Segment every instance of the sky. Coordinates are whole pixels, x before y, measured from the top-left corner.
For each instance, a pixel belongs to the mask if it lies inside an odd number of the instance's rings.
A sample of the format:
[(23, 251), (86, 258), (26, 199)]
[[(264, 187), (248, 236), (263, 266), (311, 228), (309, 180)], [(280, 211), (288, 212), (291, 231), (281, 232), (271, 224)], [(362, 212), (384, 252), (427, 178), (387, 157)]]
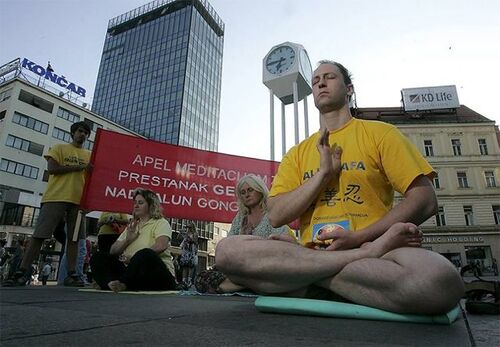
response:
[[(219, 152), (263, 159), (270, 159), (269, 90), (262, 84), (262, 69), (263, 59), (273, 46), (289, 41), (303, 45), (308, 53), (314, 69), (318, 60), (329, 59), (341, 62), (352, 72), (358, 107), (397, 107), (401, 105), (400, 91), (404, 88), (450, 85), (456, 85), (460, 103), (500, 124), (500, 109), (497, 104), (500, 78), (500, 20), (500, 1), (494, 0), (382, 0), (378, 1), (368, 0), (208, 0), (225, 24), (224, 47), (220, 117)], [(110, 19), (150, 2), (146, 0), (0, 0), (0, 66), (18, 57), (25, 57), (41, 65), (49, 61), (56, 72), (88, 90), (90, 102), (94, 91), (107, 25)], [(275, 160), (281, 159), (280, 102), (275, 99)], [(286, 148), (294, 144), (293, 104), (286, 107)], [(318, 113), (310, 95), (308, 99), (309, 133), (319, 129)], [(299, 103), (300, 141), (304, 138), (303, 105)]]

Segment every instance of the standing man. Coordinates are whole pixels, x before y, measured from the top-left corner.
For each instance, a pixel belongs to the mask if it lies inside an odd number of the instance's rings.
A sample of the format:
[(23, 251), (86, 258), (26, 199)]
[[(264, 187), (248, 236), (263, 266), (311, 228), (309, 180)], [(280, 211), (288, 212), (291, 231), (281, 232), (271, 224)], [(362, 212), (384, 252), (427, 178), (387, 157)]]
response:
[[(272, 186), (268, 205), (271, 224), (276, 227), (289, 223), (299, 217), (301, 224), (301, 246), (285, 236), (273, 236), (271, 241), (253, 236), (235, 236), (224, 239), (219, 243), (216, 254), (216, 264), (232, 282), (264, 294), (317, 298), (341, 298), (355, 303), (401, 313), (434, 314), (446, 312), (456, 305), (463, 294), (463, 284), (453, 264), (439, 254), (420, 248), (423, 234), (415, 227), (436, 213), (437, 201), (430, 179), (436, 174), (419, 152), (394, 126), (381, 122), (356, 119), (350, 113), (349, 102), (354, 92), (349, 72), (340, 63), (322, 60), (312, 76), (314, 102), (320, 113), (321, 130), (294, 147), (284, 156)], [(405, 199), (393, 208), (394, 189), (404, 195)]]
[[(90, 134), (91, 130), (89, 125), (85, 122), (73, 123), (70, 129), (72, 142), (68, 144), (55, 144), (45, 156), (48, 163), (48, 173), (50, 174), (47, 187), (42, 199), (42, 205), (35, 230), (28, 248), (25, 253), (20, 267), (11, 280), (5, 283), (4, 286), (24, 286), (30, 275), (30, 268), (34, 260), (38, 258), (44, 240), (52, 236), (59, 222), (65, 218), (66, 222), (67, 244), (68, 274), (64, 281), (64, 285), (82, 287), (83, 283), (75, 272), (78, 250), (78, 242), (73, 236), (79, 211), (79, 205), (83, 190), (86, 174), (91, 168), (90, 163), (90, 152), (82, 147)], [(85, 229), (80, 226), (78, 238), (85, 238)]]

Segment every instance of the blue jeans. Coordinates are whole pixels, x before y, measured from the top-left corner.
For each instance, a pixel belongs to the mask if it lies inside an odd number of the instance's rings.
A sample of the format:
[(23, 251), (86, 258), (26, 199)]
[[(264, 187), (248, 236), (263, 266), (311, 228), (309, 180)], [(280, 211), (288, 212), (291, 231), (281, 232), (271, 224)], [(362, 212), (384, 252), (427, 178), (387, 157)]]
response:
[[(87, 252), (86, 247), (86, 239), (80, 239), (78, 243), (78, 249), (79, 247), (78, 253), (76, 269), (76, 273), (79, 277), (83, 282), (85, 279), (83, 273), (84, 260)], [(57, 283), (58, 285), (62, 285), (64, 281), (68, 274), (67, 254), (66, 250), (68, 246), (66, 246), (64, 254), (60, 262)]]

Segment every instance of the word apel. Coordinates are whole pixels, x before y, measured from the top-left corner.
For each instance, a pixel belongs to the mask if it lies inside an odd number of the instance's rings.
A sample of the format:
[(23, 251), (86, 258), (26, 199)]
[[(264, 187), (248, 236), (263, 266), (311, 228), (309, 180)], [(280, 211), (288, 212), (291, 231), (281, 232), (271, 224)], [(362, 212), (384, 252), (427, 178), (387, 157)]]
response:
[(49, 80), (54, 83), (58, 84), (58, 85), (71, 91), (83, 97), (87, 96), (86, 95), (86, 90), (83, 88), (72, 83), (67, 81), (64, 76), (59, 76), (51, 71), (51, 69), (45, 68), (31, 61), (26, 58), (24, 58), (22, 62), (22, 67), (27, 69), (36, 74)]

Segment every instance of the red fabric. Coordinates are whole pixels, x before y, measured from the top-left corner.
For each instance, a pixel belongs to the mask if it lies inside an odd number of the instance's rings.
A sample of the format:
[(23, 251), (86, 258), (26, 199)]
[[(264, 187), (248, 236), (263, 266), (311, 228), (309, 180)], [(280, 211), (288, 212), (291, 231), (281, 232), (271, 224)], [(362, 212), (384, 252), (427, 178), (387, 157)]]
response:
[(270, 186), (279, 164), (275, 162), (218, 153), (162, 143), (100, 129), (97, 133), (91, 160), (94, 167), (86, 182), (81, 204), (82, 208), (86, 210), (108, 211), (130, 213), (134, 207), (131, 198), (132, 191), (138, 187), (148, 188), (158, 193), (163, 206), (165, 216), (170, 217), (230, 223), (238, 210), (235, 193), (235, 187), (239, 179), (247, 173), (257, 174)]

